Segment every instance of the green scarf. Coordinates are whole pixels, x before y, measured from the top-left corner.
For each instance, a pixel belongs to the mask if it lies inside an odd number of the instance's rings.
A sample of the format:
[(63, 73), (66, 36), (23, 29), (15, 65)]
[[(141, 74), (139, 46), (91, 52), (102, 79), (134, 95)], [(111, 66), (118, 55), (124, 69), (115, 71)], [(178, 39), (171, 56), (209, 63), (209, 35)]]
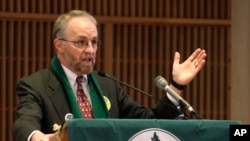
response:
[[(88, 74), (88, 82), (90, 90), (90, 94), (92, 105), (92, 109), (94, 116), (94, 118), (108, 118), (109, 116), (108, 111), (106, 107), (102, 92), (97, 80), (96, 79), (93, 73), (89, 73), (91, 74)], [(76, 99), (74, 95), (73, 91), (71, 87), (64, 71), (57, 57), (56, 56), (52, 58), (51, 63), (52, 69), (55, 71), (58, 78), (61, 83), (64, 87), (70, 106), (72, 113), (74, 116), (74, 118), (83, 118), (81, 111), (79, 107)]]

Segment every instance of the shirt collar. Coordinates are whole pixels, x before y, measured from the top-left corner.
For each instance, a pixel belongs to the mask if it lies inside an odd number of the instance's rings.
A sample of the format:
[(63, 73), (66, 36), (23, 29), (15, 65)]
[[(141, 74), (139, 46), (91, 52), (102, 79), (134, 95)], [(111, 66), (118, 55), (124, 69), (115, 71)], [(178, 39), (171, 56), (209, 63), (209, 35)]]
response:
[[(78, 75), (77, 75), (73, 72), (63, 65), (61, 64), (64, 71), (68, 79), (71, 86), (72, 88), (76, 82), (76, 79)], [(87, 78), (87, 74), (83, 74), (83, 77), (87, 80), (89, 80)], [(87, 82), (88, 84), (88, 81), (86, 81)]]

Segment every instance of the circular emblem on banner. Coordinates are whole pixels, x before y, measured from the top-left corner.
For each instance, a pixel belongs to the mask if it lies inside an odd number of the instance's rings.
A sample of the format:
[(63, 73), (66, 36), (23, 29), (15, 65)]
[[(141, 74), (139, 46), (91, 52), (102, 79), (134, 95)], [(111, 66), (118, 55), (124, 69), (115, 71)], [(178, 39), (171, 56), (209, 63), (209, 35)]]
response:
[(143, 130), (137, 133), (130, 138), (129, 141), (180, 141), (180, 139), (178, 138), (173, 134), (165, 130), (158, 128), (149, 128), (144, 130)]
[(104, 100), (105, 103), (108, 110), (110, 110), (111, 106), (111, 103), (109, 99), (105, 96), (103, 96)]

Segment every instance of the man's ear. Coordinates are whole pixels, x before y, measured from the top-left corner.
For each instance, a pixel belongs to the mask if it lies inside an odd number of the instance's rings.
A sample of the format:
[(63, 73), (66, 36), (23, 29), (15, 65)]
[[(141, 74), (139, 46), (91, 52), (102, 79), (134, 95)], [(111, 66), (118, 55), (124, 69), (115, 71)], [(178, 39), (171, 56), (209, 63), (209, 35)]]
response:
[(54, 46), (56, 50), (56, 51), (60, 53), (63, 52), (62, 42), (58, 39), (54, 39)]

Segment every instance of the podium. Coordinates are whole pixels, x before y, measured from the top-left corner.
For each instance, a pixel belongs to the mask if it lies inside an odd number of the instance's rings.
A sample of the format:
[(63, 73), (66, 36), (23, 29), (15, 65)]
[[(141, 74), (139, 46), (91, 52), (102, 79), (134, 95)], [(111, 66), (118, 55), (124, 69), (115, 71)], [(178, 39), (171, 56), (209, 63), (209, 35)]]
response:
[(74, 119), (66, 122), (66, 124), (59, 134), (60, 141), (218, 141), (229, 141), (230, 133), (229, 129), (231, 125), (243, 124), (239, 121), (225, 120), (168, 120), (146, 119)]

